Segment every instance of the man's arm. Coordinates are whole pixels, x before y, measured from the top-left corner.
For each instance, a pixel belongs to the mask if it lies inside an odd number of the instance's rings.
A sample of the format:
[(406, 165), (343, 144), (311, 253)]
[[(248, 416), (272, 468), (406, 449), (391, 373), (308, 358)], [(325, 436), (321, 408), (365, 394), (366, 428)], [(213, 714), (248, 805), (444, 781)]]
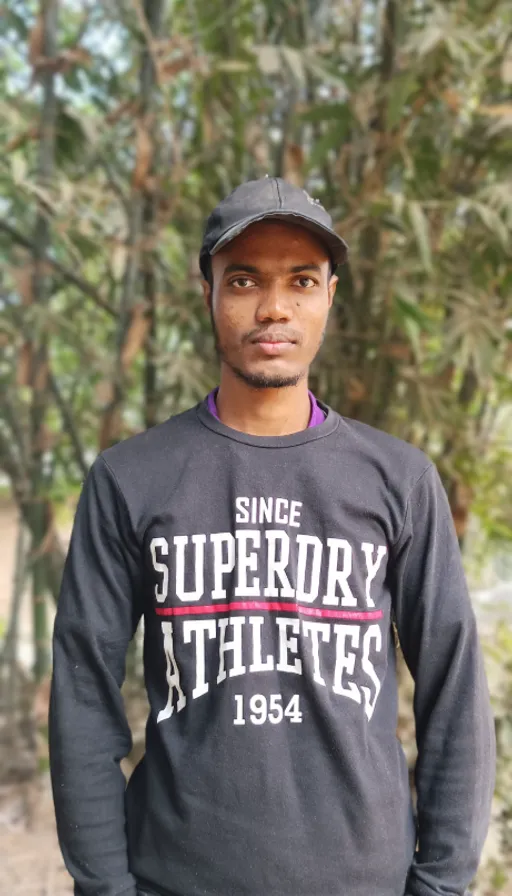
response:
[(100, 454), (91, 468), (80, 495), (62, 581), (53, 638), (53, 671), (49, 721), (50, 765), (59, 841), (66, 865), (74, 880), (76, 896), (136, 896), (135, 881), (128, 868), (124, 802), (125, 782), (119, 763), (131, 750), (131, 738), (120, 690), (124, 679), (126, 651), (141, 615), (141, 558), (125, 502), (110, 468)]
[(418, 803), (419, 845), (408, 879), (406, 896), (462, 896), (476, 873), (488, 828), (495, 777), (495, 738), (493, 718), (474, 612), (469, 597), (458, 544), (447, 498), (436, 469), (432, 464), (424, 473), (411, 491), (403, 530), (395, 547), (391, 570), (396, 624), (405, 659), (415, 682), (414, 708), (418, 754), (415, 776)]

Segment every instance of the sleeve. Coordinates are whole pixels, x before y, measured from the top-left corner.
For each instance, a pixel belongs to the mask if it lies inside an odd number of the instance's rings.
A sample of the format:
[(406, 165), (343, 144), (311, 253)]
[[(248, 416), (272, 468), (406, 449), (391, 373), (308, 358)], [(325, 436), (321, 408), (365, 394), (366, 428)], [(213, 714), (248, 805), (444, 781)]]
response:
[(135, 880), (129, 871), (124, 808), (125, 779), (119, 763), (131, 750), (131, 737), (120, 690), (124, 679), (126, 652), (141, 615), (142, 571), (140, 553), (130, 521), (127, 507), (114, 475), (100, 454), (89, 471), (79, 499), (61, 585), (53, 637), (53, 667), (49, 720), (50, 767), (59, 841), (65, 863), (75, 883), (75, 896), (136, 896)]
[(408, 877), (406, 896), (463, 896), (476, 873), (488, 828), (495, 780), (496, 749), (493, 717), (474, 611), (469, 596), (458, 543), (446, 494), (435, 465), (431, 465), (422, 475), (411, 492), (403, 529), (395, 547), (392, 565), (394, 613), (399, 637), (405, 660), (415, 682), (414, 707), (418, 756), (415, 772), (418, 824), (418, 847)]

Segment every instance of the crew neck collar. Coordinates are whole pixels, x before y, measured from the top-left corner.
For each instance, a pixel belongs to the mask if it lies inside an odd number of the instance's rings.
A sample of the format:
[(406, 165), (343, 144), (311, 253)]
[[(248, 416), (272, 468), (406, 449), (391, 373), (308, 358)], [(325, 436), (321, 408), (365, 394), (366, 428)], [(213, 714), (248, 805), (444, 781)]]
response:
[(322, 438), (334, 432), (339, 426), (340, 418), (338, 414), (322, 402), (316, 399), (317, 406), (325, 415), (325, 419), (316, 426), (311, 426), (298, 432), (282, 436), (257, 436), (240, 431), (226, 425), (212, 414), (208, 407), (208, 395), (204, 400), (197, 405), (196, 409), (200, 422), (214, 432), (225, 437), (244, 444), (265, 448), (279, 448), (292, 447)]
[[(322, 423), (325, 418), (325, 414), (319, 406), (315, 396), (309, 389), (308, 394), (310, 401), (310, 418), (308, 423), (308, 427), (313, 427)], [(217, 386), (207, 395), (207, 406), (209, 411), (216, 419), (220, 419), (219, 416), (216, 403), (219, 387)]]

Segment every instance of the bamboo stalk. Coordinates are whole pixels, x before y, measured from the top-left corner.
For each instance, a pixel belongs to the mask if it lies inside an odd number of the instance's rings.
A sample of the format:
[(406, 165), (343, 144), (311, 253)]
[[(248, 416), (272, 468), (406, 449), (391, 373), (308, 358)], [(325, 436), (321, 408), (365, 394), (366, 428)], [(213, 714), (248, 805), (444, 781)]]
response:
[[(31, 343), (32, 364), (30, 380), (32, 399), (30, 411), (30, 445), (31, 449), (29, 514), (34, 547), (32, 571), (33, 578), (34, 676), (37, 683), (48, 673), (50, 662), (46, 600), (46, 570), (44, 542), (48, 521), (44, 464), (44, 424), (50, 402), (48, 335), (43, 329)], [(53, 70), (51, 62), (55, 59), (57, 47), (56, 40), (58, 17), (58, 0), (40, 0), (40, 19), (43, 31), (42, 60), (45, 64), (36, 69), (35, 74), (42, 85), (43, 97), (40, 121), (40, 136), (37, 175), (38, 183), (50, 189), (54, 170), (55, 128), (57, 109)], [(49, 221), (45, 208), (39, 204), (35, 220), (33, 239), (33, 267), (32, 290), (34, 303), (44, 307), (47, 303), (50, 291), (46, 269), (46, 260), (51, 240)]]
[(17, 669), (19, 641), (19, 624), (25, 587), (29, 570), (29, 565), (27, 561), (29, 547), (26, 543), (26, 537), (27, 531), (20, 516), (18, 520), (18, 528), (15, 552), (15, 560), (8, 628), (6, 633), (0, 660), (0, 685), (2, 689), (0, 705), (4, 710), (8, 728), (14, 741), (16, 737), (17, 728), (16, 721), (16, 713), (19, 699)]
[[(158, 373), (156, 359), (157, 321), (157, 278), (153, 253), (151, 249), (144, 253), (142, 260), (143, 264), (143, 292), (147, 306), (146, 314), (149, 320), (149, 325), (145, 348), (144, 391), (144, 413), (146, 429), (154, 426), (158, 421)], [(152, 41), (158, 39), (161, 33), (162, 25), (165, 9), (165, 0), (146, 0), (144, 11)], [(151, 105), (151, 94), (157, 75), (149, 48), (147, 48), (141, 70), (141, 91), (148, 90), (146, 113)], [(143, 214), (143, 226), (145, 234), (152, 236), (156, 222), (156, 200), (155, 193), (145, 195)], [(154, 170), (158, 155), (158, 150), (155, 127), (153, 136), (154, 150), (149, 174)]]
[[(105, 412), (100, 447), (104, 448), (118, 440), (120, 434), (121, 412), (124, 401), (126, 372), (123, 363), (123, 351), (129, 329), (132, 310), (141, 274), (141, 255), (146, 273), (143, 284), (148, 304), (147, 314), (150, 320), (149, 333), (146, 342), (154, 345), (156, 318), (156, 300), (154, 271), (149, 252), (141, 250), (146, 235), (154, 222), (154, 202), (146, 186), (147, 179), (152, 169), (150, 165), (141, 184), (134, 178), (128, 212), (128, 237), (126, 243), (126, 260), (122, 286), (116, 341), (117, 354), (113, 381), (112, 398)], [(166, 0), (144, 0), (144, 30), (145, 43), (142, 50), (139, 80), (139, 123), (154, 154), (155, 128), (149, 124), (152, 105), (152, 97), (157, 78), (153, 49), (153, 42), (160, 34)], [(149, 348), (146, 358), (145, 382), (146, 402), (146, 422), (156, 421), (156, 367)]]

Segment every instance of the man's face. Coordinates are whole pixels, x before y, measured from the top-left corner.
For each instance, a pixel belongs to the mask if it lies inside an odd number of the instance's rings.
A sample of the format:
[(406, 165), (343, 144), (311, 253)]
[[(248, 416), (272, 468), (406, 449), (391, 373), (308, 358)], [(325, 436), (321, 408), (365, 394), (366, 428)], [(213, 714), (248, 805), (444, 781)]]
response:
[(318, 239), (302, 227), (287, 222), (266, 220), (252, 225), (212, 258), (213, 290), (203, 281), (203, 289), (211, 315), (218, 352), (222, 362), (249, 385), (256, 388), (274, 388), (295, 385), (305, 376), (321, 345), (338, 278), (330, 275), (330, 261), (326, 250)]

